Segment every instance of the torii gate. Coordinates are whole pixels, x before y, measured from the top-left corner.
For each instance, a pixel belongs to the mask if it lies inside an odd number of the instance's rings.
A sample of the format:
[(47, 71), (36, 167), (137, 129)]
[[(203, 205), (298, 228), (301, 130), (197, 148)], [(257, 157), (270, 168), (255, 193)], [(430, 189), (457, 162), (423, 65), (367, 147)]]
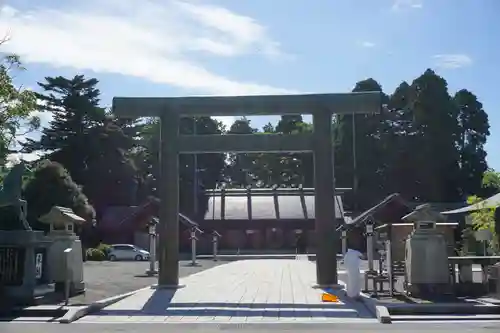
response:
[[(129, 118), (148, 117), (159, 117), (161, 121), (159, 193), (161, 201), (159, 231), (159, 265), (158, 288), (179, 288), (179, 222), (179, 153), (193, 154), (202, 153), (309, 152), (314, 153), (315, 214), (317, 287), (337, 286), (338, 282), (337, 269), (337, 252), (339, 237), (336, 227), (341, 222), (335, 214), (335, 189), (332, 128), (332, 114), (374, 113), (381, 112), (382, 96), (380, 92), (359, 92), (357, 93), (328, 94), (282, 95), (210, 97), (170, 97), (164, 98), (142, 97), (114, 97), (113, 102), (113, 111), (117, 116)], [(243, 116), (290, 115), (313, 114), (313, 133), (306, 133), (287, 135), (277, 134), (255, 135), (230, 134), (224, 135), (179, 135), (179, 122), (181, 117), (212, 116)]]

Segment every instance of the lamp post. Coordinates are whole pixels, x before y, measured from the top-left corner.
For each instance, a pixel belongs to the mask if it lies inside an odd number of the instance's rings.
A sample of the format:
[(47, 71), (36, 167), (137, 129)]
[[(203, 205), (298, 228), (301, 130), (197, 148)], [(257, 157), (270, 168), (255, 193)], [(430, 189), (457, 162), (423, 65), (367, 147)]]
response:
[(150, 253), (149, 268), (146, 272), (147, 275), (150, 276), (156, 275), (158, 272), (156, 269), (156, 236), (157, 238), (156, 231), (156, 227), (158, 223), (158, 219), (154, 217), (150, 221), (148, 225), (149, 230), (149, 251)]
[(342, 229), (341, 234), (342, 252), (343, 257), (344, 257), (347, 251), (347, 230), (343, 229)]
[(373, 253), (374, 249), (373, 245), (374, 227), (374, 222), (373, 217), (369, 216), (365, 223), (367, 242), (367, 253), (368, 265), (368, 269), (370, 272), (373, 271)]
[(218, 242), (221, 237), (222, 237), (217, 231), (213, 230), (212, 234), (213, 252), (213, 261), (217, 261), (218, 246)]
[(198, 238), (196, 233), (198, 232), (201, 234), (203, 234), (203, 230), (202, 232), (198, 227), (194, 226), (192, 227), (191, 228), (190, 238), (191, 240), (191, 261), (190, 266), (199, 266), (199, 265), (196, 260), (196, 256), (197, 250), (196, 251), (197, 242)]

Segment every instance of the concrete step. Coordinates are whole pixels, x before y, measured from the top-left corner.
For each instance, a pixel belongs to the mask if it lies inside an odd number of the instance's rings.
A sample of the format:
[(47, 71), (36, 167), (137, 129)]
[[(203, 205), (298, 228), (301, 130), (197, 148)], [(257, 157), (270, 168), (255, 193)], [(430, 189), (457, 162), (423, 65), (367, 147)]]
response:
[(490, 305), (484, 304), (450, 303), (443, 303), (439, 304), (402, 304), (387, 306), (387, 308), (391, 316), (396, 315), (441, 315), (445, 316), (450, 315), (462, 315), (466, 316), (471, 315), (500, 315), (500, 306), (489, 304)]
[(496, 321), (496, 320), (500, 321), (500, 314), (476, 314), (466, 315), (460, 314), (454, 315), (448, 314), (450, 315), (391, 315), (391, 322), (402, 321)]
[(12, 320), (12, 318), (42, 318), (46, 321), (52, 318), (58, 318), (64, 316), (67, 312), (69, 308), (61, 306), (55, 305), (39, 305), (37, 306), (33, 306), (21, 308), (15, 308), (5, 309), (0, 312), (0, 320), (3, 321), (8, 320)]

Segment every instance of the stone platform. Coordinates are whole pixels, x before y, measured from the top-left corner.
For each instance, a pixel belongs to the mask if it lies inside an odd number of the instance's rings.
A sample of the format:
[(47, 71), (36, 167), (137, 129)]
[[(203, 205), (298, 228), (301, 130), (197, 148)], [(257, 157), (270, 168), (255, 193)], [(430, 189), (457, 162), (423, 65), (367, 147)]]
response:
[(378, 323), (374, 316), (365, 306), (363, 302), (356, 301), (346, 298), (343, 291), (336, 292), (341, 301), (337, 303), (322, 303), (321, 298), (322, 290), (312, 288), (316, 279), (315, 265), (307, 260), (267, 259), (269, 260), (245, 260), (232, 262), (186, 277), (180, 281), (186, 287), (176, 290), (154, 289), (146, 289), (107, 307), (97, 313), (82, 318), (76, 323), (101, 323), (146, 322), (225, 323), (242, 322), (246, 323), (317, 322), (338, 322)]

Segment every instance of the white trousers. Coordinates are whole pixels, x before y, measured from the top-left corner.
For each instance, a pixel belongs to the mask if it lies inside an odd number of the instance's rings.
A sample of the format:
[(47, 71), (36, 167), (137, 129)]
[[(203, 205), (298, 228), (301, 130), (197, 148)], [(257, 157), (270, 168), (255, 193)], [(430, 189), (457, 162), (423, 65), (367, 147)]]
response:
[(346, 289), (347, 296), (352, 298), (356, 298), (360, 296), (361, 290), (361, 285), (360, 270), (358, 267), (354, 269), (348, 269), (347, 272), (348, 279)]

